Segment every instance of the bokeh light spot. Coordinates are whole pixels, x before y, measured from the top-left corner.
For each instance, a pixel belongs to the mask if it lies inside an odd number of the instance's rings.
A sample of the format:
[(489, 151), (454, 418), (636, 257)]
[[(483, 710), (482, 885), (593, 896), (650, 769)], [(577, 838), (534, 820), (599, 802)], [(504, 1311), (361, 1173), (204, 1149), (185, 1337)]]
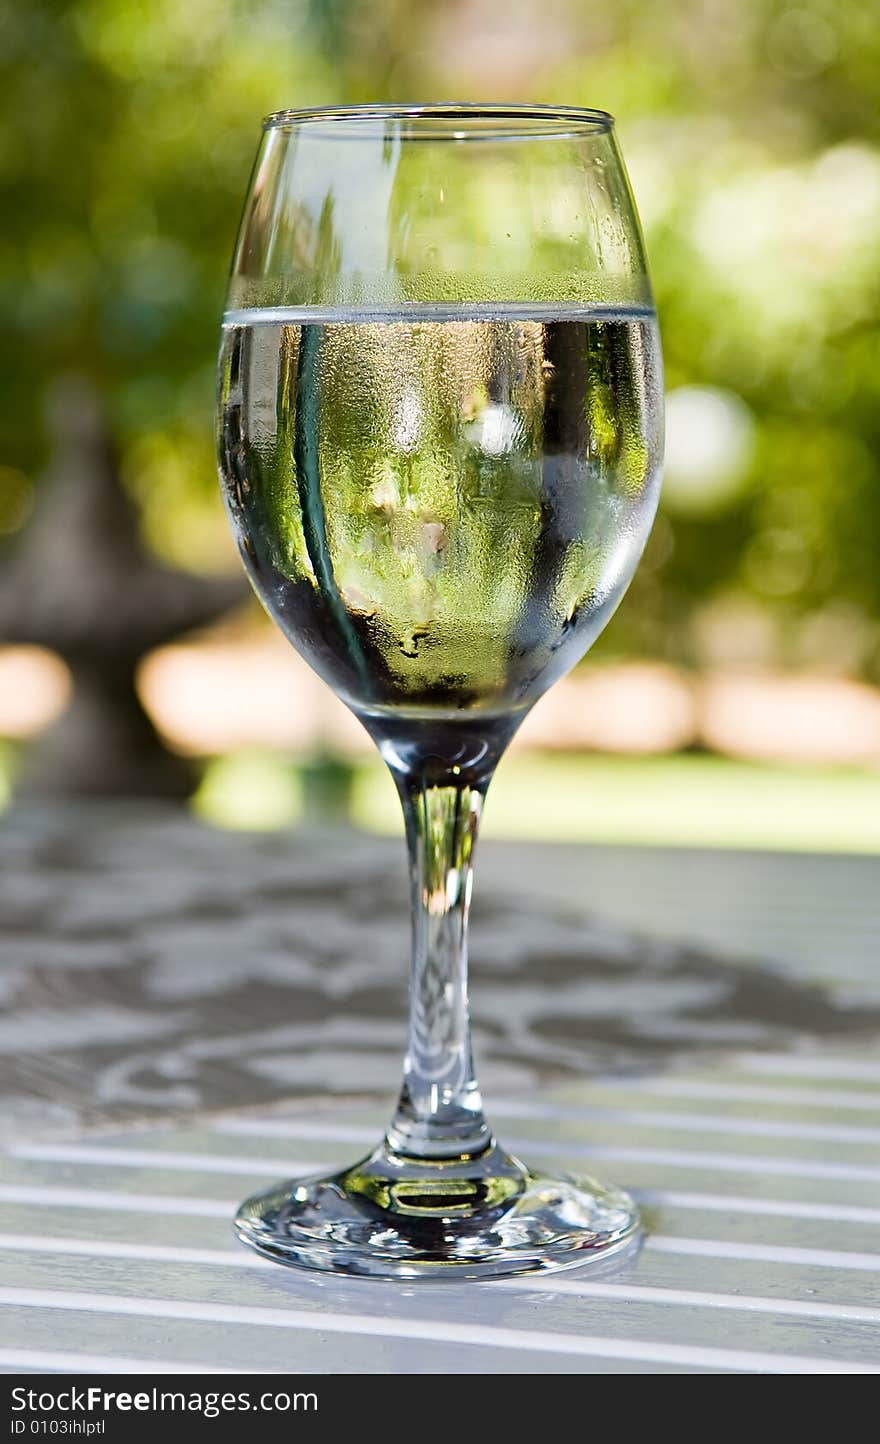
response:
[(664, 475), (664, 501), (669, 510), (687, 515), (708, 516), (722, 510), (740, 494), (747, 479), (755, 449), (755, 425), (750, 410), (735, 393), (715, 387), (685, 385), (669, 393), (666, 406), (667, 433)]

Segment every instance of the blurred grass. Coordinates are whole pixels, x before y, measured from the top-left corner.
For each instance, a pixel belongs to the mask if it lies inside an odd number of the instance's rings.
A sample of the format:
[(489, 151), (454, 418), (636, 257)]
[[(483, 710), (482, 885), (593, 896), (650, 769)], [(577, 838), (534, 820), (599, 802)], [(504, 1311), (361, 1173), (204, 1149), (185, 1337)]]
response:
[(244, 830), (272, 830), (287, 826), (298, 819), (302, 811), (302, 792), (297, 769), (278, 755), (271, 752), (247, 749), (210, 763), (192, 800), (193, 811), (203, 820), (222, 827)]
[(4, 739), (0, 739), (0, 811), (7, 807), (11, 801), (12, 795), (12, 787), (15, 764), (16, 751), (13, 745)]
[[(489, 796), (483, 832), (485, 837), (555, 841), (833, 852), (880, 853), (880, 773), (854, 769), (809, 769), (761, 766), (701, 755), (632, 759), (590, 755), (566, 756), (532, 754), (512, 757), (502, 764)], [(257, 828), (293, 825), (301, 815), (303, 796), (290, 761), (276, 755), (243, 754), (210, 764), (196, 805), (201, 817), (218, 825)], [(384, 766), (367, 761), (353, 769), (350, 819), (356, 826), (377, 834), (402, 834), (398, 799)]]
[[(634, 759), (602, 755), (553, 755), (534, 753), (513, 756), (502, 763), (488, 799), (482, 833), (487, 838), (580, 843), (630, 844), (880, 854), (880, 772), (851, 768), (800, 768), (751, 764), (696, 754)], [(312, 784), (308, 778), (314, 765), (302, 766), (281, 754), (253, 749), (210, 761), (192, 803), (196, 816), (212, 825), (246, 831), (274, 830), (296, 825), (303, 817)], [(365, 831), (383, 835), (402, 835), (399, 802), (389, 774), (381, 763), (367, 760), (352, 767), (349, 821)], [(0, 811), (11, 802), (15, 748), (0, 743)], [(341, 809), (335, 804), (326, 821), (339, 820)]]
[[(487, 801), (483, 837), (566, 841), (846, 852), (880, 852), (880, 774), (857, 770), (765, 767), (700, 755), (631, 760), (605, 756), (528, 756), (511, 758), (502, 764)], [(399, 832), (397, 797), (389, 780), (378, 768), (364, 767), (356, 779), (352, 812), (357, 825), (379, 832)]]

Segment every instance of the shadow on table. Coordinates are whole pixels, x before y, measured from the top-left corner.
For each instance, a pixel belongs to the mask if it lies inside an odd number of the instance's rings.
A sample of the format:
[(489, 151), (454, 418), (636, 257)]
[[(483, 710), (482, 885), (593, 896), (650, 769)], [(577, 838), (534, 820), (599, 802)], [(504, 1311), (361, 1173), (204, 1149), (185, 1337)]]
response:
[[(0, 840), (0, 1002), (0, 1090), (4, 1127), (16, 1137), (24, 1127), (54, 1128), (274, 1102), (300, 1093), (394, 1093), (403, 1043), (408, 933), (402, 848), (397, 844), (353, 834), (242, 836), (206, 829), (171, 807), (103, 807), (33, 810), (8, 820)], [(573, 903), (567, 911), (532, 904), (513, 877), (508, 888), (483, 888), (474, 914), (472, 1004), (480, 1072), (489, 1092), (519, 1091), (603, 1071), (636, 1073), (709, 1051), (787, 1047), (807, 1039), (864, 1039), (880, 1032), (880, 1008), (843, 1006), (828, 988), (799, 981), (780, 969), (638, 936), (600, 922)]]

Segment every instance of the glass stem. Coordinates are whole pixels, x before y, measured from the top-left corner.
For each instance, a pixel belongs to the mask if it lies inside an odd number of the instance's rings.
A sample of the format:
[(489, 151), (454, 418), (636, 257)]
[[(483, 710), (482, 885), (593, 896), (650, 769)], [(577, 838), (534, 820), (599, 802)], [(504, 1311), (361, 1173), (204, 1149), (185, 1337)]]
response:
[(409, 1031), (402, 1090), (386, 1142), (392, 1153), (431, 1162), (477, 1156), (494, 1142), (483, 1114), (472, 1058), (467, 990), (467, 931), (472, 882), (472, 860), (488, 778), (477, 784), (454, 780), (437, 783), (398, 773), (396, 779), (404, 810), (409, 856), (412, 914), (412, 960)]

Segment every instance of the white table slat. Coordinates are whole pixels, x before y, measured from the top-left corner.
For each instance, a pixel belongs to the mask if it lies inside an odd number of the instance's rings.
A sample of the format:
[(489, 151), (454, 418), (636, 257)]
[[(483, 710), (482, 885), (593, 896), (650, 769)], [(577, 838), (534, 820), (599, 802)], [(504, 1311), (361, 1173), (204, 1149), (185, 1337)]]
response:
[[(591, 1269), (484, 1283), (413, 1286), (334, 1278), (279, 1268), (244, 1251), (231, 1235), (230, 1216), (240, 1194), (275, 1177), (343, 1162), (376, 1137), (384, 1111), (360, 1100), (220, 1115), (165, 1126), (21, 1143), (7, 1151), (0, 1173), (0, 1369), (144, 1371), (160, 1368), (262, 1371), (880, 1373), (880, 1074), (868, 1050), (840, 1048), (816, 1054), (741, 1054), (716, 1067), (563, 1087), (524, 1099), (499, 1098), (495, 1111), (508, 1145), (576, 1168), (588, 1161), (640, 1195), (648, 1233), (637, 1260), (600, 1274)], [(836, 1091), (851, 1099), (855, 1084), (859, 1106), (837, 1110)]]

